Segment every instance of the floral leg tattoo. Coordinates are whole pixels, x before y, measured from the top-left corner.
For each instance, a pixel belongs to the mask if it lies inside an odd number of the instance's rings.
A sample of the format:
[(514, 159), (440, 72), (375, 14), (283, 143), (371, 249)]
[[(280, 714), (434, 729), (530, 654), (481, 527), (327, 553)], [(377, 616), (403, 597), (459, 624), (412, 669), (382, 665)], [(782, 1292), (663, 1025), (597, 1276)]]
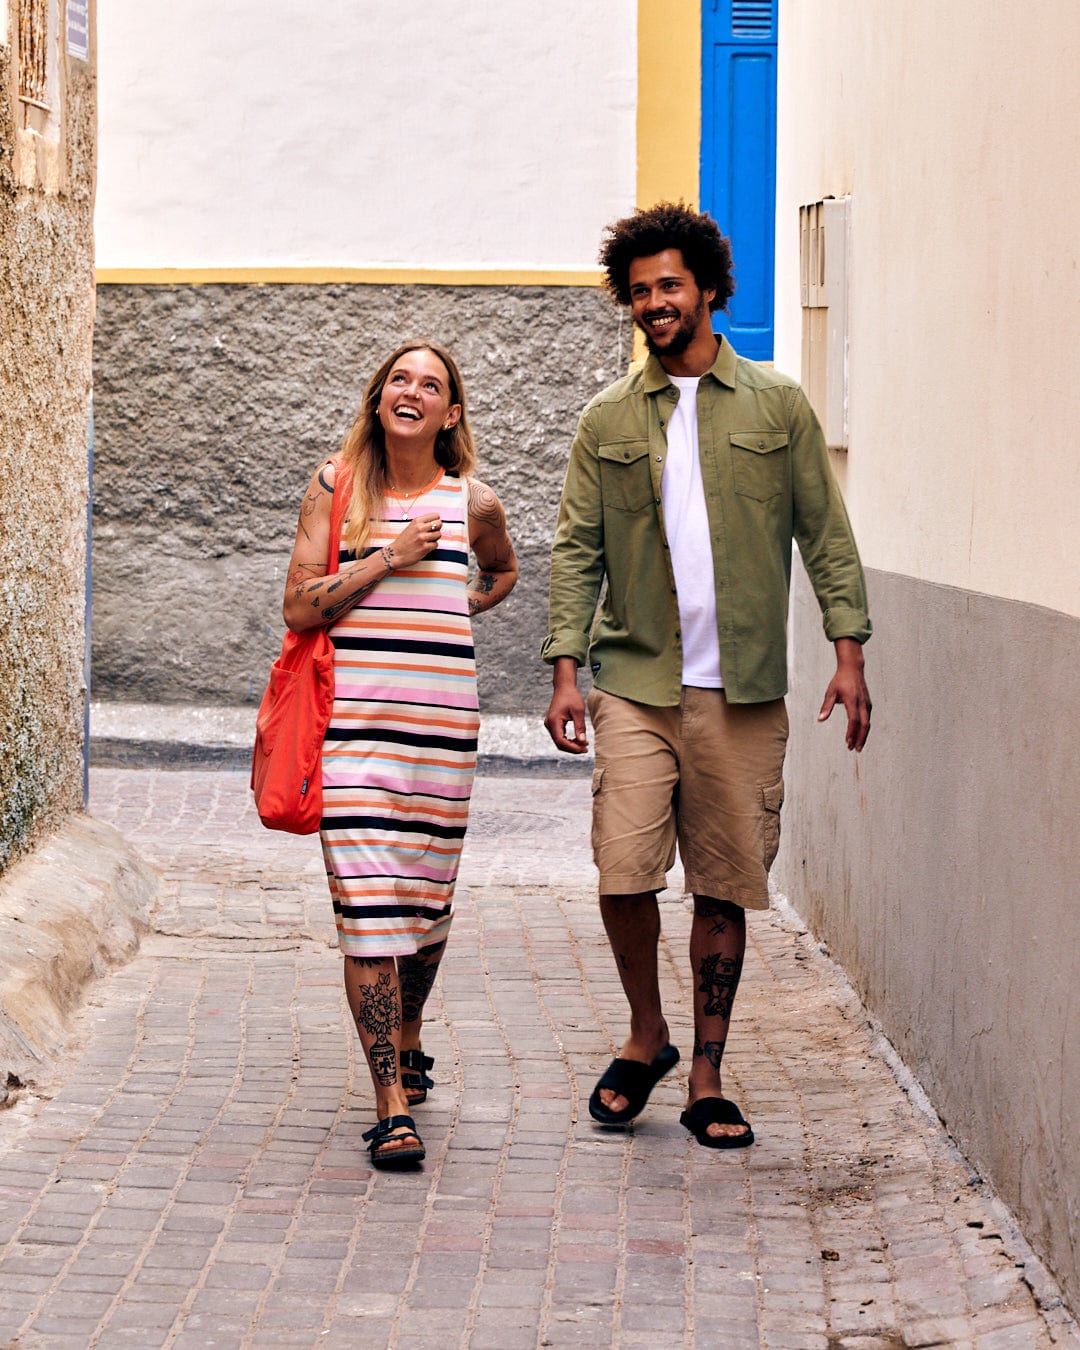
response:
[(374, 984), (364, 984), (359, 991), (359, 1006), (356, 1016), (358, 1026), (371, 1037), (373, 1042), (368, 1053), (378, 1083), (384, 1086), (393, 1086), (397, 1081), (397, 1058), (390, 1038), (392, 1032), (400, 1029), (402, 1017), (400, 997), (389, 972), (378, 973)]

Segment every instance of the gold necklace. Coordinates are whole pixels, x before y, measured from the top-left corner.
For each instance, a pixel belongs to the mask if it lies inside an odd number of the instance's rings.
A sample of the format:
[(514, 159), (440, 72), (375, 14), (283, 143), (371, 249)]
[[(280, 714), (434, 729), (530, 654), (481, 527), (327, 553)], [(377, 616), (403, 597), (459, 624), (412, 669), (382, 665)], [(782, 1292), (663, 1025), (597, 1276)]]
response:
[[(388, 492), (396, 496), (403, 498), (406, 504), (422, 496), (429, 490), (441, 479), (443, 471), (441, 466), (437, 466), (436, 473), (433, 478), (419, 487), (406, 490), (398, 487), (388, 480), (387, 485)], [(408, 514), (408, 505), (402, 516), (402, 521), (407, 521), (411, 518)]]

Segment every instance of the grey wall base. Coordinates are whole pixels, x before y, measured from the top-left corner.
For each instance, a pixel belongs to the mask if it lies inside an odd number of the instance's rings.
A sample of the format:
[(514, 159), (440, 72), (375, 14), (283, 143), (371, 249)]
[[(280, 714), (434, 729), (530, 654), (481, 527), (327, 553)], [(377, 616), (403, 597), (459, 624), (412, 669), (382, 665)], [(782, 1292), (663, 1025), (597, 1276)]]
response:
[(97, 699), (238, 704), (259, 699), (283, 630), (279, 610), (302, 492), (319, 461), (337, 450), (372, 373), (384, 356), (404, 339), (423, 335), (449, 347), (462, 369), (484, 477), (502, 497), (519, 552), (522, 581), (504, 607), (476, 622), (482, 706), (496, 712), (537, 711), (547, 706), (549, 680), (536, 655), (546, 630), (548, 553), (570, 441), (582, 406), (623, 371), (629, 356), (630, 328), (622, 314), (595, 288), (390, 286), (216, 285), (197, 287), (100, 286), (95, 345), (95, 417), (93, 691)]
[(847, 754), (837, 720), (819, 727), (814, 720), (833, 666), (815, 602), (800, 568), (793, 605), (792, 729), (782, 851), (776, 879), (814, 932), (826, 942), (965, 1152), (1016, 1214), (1029, 1240), (1053, 1271), (1074, 1311), (1080, 1306), (1080, 1008), (1077, 959), (1080, 943), (1080, 801), (1076, 768), (1080, 755), (1080, 621), (1049, 610), (879, 572), (868, 573), (876, 635), (866, 649), (874, 712), (873, 734), (862, 757)]

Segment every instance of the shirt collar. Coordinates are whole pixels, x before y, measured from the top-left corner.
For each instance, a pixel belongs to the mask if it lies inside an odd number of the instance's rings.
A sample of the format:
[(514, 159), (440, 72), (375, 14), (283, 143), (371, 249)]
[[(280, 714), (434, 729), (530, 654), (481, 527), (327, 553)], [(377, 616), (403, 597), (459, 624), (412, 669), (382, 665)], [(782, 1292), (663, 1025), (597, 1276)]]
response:
[[(718, 334), (718, 350), (714, 362), (706, 374), (710, 374), (719, 382), (733, 389), (736, 385), (737, 356), (731, 345), (722, 334)], [(644, 389), (647, 394), (654, 394), (671, 384), (670, 377), (655, 354), (649, 354), (644, 367)]]

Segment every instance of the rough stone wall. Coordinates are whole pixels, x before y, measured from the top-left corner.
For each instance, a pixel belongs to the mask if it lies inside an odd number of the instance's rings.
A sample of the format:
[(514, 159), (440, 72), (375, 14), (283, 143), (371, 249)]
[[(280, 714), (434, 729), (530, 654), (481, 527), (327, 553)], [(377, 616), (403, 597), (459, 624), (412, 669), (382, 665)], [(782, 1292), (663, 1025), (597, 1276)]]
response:
[(0, 872), (82, 805), (82, 774), (85, 535), (93, 309), (94, 78), (90, 67), (71, 61), (65, 75), (59, 192), (19, 186), (16, 175), (10, 46), (0, 46), (0, 328), (0, 802)]
[(318, 460), (337, 450), (372, 372), (401, 340), (423, 335), (448, 346), (462, 369), (483, 478), (504, 500), (521, 562), (521, 581), (507, 603), (475, 623), (482, 708), (505, 713), (546, 708), (550, 680), (537, 655), (546, 627), (548, 552), (567, 455), (579, 411), (590, 397), (623, 370), (629, 355), (630, 325), (596, 288), (268, 285), (140, 286), (99, 287), (95, 356), (95, 429), (93, 683), (95, 697), (107, 700), (240, 704), (258, 700), (283, 630), (279, 608), (302, 492)]

